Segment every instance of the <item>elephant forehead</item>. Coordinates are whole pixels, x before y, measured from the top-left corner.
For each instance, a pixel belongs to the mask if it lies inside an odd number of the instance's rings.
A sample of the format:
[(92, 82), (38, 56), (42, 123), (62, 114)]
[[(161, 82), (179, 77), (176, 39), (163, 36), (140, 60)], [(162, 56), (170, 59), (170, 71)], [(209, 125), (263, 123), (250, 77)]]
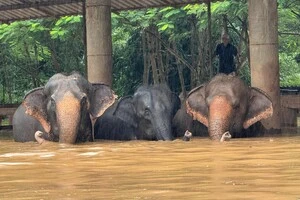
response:
[(164, 111), (165, 109), (165, 104), (164, 103), (166, 102), (156, 101), (154, 103), (154, 109), (160, 111)]
[(209, 102), (213, 99), (218, 96), (225, 96), (229, 102), (231, 102), (233, 105), (240, 102), (245, 100), (248, 99), (249, 95), (249, 92), (248, 87), (244, 87), (244, 85), (238, 85), (226, 84), (222, 84), (220, 85), (216, 85), (218, 86), (211, 85), (211, 87), (207, 87), (206, 90), (207, 103), (209, 104)]
[(141, 106), (154, 109), (163, 109), (169, 100), (166, 96), (165, 94), (159, 94), (152, 91), (153, 92), (146, 91), (148, 92), (143, 91), (145, 92), (141, 92), (134, 95), (134, 100), (138, 107)]
[(71, 91), (76, 94), (77, 93), (84, 92), (88, 92), (85, 90), (87, 90), (89, 86), (85, 84), (85, 82), (78, 78), (74, 77), (67, 77), (62, 79), (49, 81), (48, 82), (45, 87), (45, 90), (47, 94), (62, 93), (66, 93), (67, 91)]
[(150, 94), (148, 93), (139, 93), (137, 94), (136, 94), (133, 96), (134, 102), (138, 104), (139, 105), (137, 106), (142, 105), (150, 107), (152, 100), (152, 98)]
[(80, 106), (80, 102), (71, 92), (67, 92), (60, 100), (56, 102), (57, 111), (62, 114), (66, 114), (76, 112), (78, 112)]
[(59, 100), (65, 97), (66, 96), (70, 95), (77, 99), (81, 99), (82, 97), (87, 95), (87, 93), (79, 87), (78, 86), (78, 85), (68, 83), (64, 83), (57, 86), (55, 90), (50, 93), (52, 97), (54, 97), (55, 100)]

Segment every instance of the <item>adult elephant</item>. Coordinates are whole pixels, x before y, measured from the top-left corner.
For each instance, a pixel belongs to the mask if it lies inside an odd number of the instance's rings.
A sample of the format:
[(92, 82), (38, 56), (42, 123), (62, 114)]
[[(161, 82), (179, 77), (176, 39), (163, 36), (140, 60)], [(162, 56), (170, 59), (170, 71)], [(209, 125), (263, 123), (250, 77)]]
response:
[(147, 140), (173, 140), (171, 120), (180, 106), (180, 101), (177, 95), (173, 94), (167, 86), (163, 84), (163, 85), (142, 86), (137, 89), (133, 96), (124, 97), (117, 102), (105, 112), (102, 116), (98, 118), (95, 124), (95, 139), (124, 140), (142, 139)]
[(115, 99), (114, 93), (108, 86), (101, 84), (91, 84), (83, 77), (77, 73), (73, 73), (68, 76), (61, 74), (56, 74), (50, 78), (44, 87), (34, 89), (27, 93), (22, 103), (16, 111), (13, 117), (13, 135), (15, 141), (20, 142), (35, 141), (35, 137), (39, 137), (39, 139), (72, 144), (78, 142), (93, 141), (92, 128), (92, 120), (101, 115), (108, 107), (114, 103)]
[(273, 114), (273, 109), (271, 100), (264, 92), (256, 88), (247, 86), (238, 76), (231, 75), (219, 74), (214, 77), (206, 84), (200, 86), (192, 90), (188, 95), (186, 102), (187, 113), (189, 113), (192, 117), (208, 127), (209, 136), (214, 140), (220, 140), (223, 134), (228, 131), (234, 137), (243, 137), (243, 129), (247, 129), (256, 122), (269, 117)]

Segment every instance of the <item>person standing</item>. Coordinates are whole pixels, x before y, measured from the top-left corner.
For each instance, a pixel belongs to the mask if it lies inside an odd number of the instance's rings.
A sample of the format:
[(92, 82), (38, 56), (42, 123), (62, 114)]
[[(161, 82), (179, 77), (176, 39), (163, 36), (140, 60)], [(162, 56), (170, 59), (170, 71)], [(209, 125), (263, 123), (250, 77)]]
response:
[(235, 74), (237, 70), (235, 65), (234, 58), (238, 56), (237, 48), (233, 45), (230, 43), (228, 34), (223, 34), (221, 40), (222, 38), (222, 43), (218, 44), (215, 51), (215, 56), (217, 55), (219, 58), (219, 68), (218, 72), (220, 73), (229, 74), (234, 72)]

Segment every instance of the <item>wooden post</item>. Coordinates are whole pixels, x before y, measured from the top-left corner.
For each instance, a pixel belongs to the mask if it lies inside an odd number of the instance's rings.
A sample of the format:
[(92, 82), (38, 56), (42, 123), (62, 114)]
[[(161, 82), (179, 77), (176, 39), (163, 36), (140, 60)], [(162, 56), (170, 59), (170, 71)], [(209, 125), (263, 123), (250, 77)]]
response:
[(87, 50), (87, 68), (88, 80), (92, 83), (104, 83), (110, 86), (112, 85), (112, 49), (111, 26), (111, 0), (86, 0), (86, 18)]
[(268, 129), (279, 130), (281, 129), (280, 122), (280, 99), (279, 76), (279, 69), (278, 46), (278, 22), (277, 5), (277, 1), (271, 0), (248, 0), (249, 25), (250, 53), (251, 83), (253, 87), (259, 88), (266, 92), (272, 99), (274, 112), (272, 117), (268, 119), (263, 121), (264, 126)]
[(210, 78), (214, 77), (213, 76), (213, 72), (212, 59), (212, 42), (211, 25), (211, 4), (210, 0), (207, 4), (208, 18), (208, 50), (209, 64), (210, 74)]

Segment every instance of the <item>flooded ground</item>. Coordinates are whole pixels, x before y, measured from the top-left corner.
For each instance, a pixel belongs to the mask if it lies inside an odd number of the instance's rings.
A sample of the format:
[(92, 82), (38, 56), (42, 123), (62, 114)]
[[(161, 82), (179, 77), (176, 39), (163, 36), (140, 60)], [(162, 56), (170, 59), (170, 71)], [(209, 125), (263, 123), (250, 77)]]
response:
[(19, 199), (25, 200), (32, 199), (133, 199), (222, 199), (296, 199), (300, 199), (300, 135), (243, 139), (234, 139), (226, 143), (221, 144), (213, 142), (206, 138), (194, 138), (189, 143), (179, 140), (168, 142), (133, 141), (127, 142), (101, 141), (76, 145), (61, 145), (57, 143), (42, 145), (35, 143), (16, 143), (9, 137), (3, 137), (0, 141), (0, 200)]

